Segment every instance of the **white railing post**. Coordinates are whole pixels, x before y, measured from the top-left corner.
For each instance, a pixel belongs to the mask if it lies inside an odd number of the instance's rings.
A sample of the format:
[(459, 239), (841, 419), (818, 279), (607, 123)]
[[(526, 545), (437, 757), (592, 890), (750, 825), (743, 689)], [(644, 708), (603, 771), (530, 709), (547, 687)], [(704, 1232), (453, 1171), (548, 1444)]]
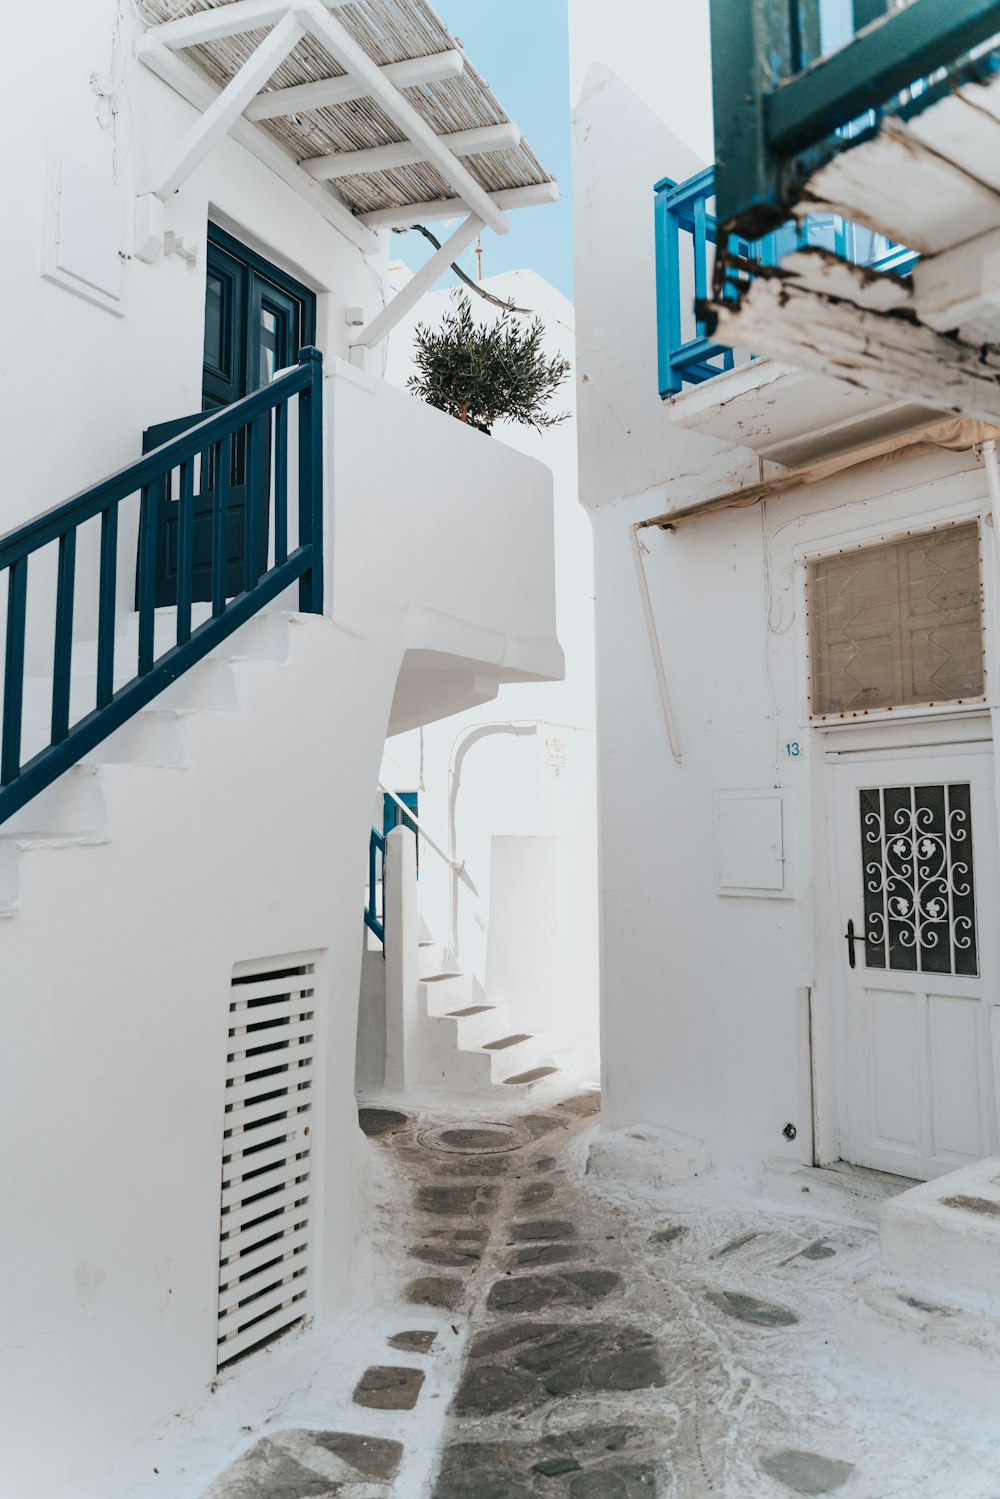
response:
[(417, 888), (416, 840), (412, 830), (400, 825), (387, 834), (383, 884), (383, 916), (386, 990), (386, 1052), (385, 1087), (402, 1093), (412, 1081), (414, 1044), (417, 1022), (419, 971), (419, 922)]

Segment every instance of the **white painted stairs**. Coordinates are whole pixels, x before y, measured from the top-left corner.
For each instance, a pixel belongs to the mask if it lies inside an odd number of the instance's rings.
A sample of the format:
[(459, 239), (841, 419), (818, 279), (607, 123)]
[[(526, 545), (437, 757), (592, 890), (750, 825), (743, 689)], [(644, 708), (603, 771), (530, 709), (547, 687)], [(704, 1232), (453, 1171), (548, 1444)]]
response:
[[(194, 713), (235, 713), (239, 705), (238, 674), (242, 662), (280, 662), (288, 656), (289, 615), (264, 611), (252, 618), (47, 788), (0, 825), (0, 920), (18, 914), (25, 860), (62, 848), (104, 844), (110, 836), (109, 795), (117, 767), (143, 767), (182, 772), (186, 765), (185, 724)], [(25, 678), (22, 763), (49, 742), (52, 679), (30, 675)], [(70, 725), (94, 708), (96, 641), (74, 642), (70, 705)], [(115, 641), (115, 690), (135, 677), (138, 645), (138, 615), (130, 614)], [(172, 608), (156, 613), (153, 657), (160, 657), (175, 641), (176, 613)], [(210, 614), (209, 604), (193, 606), (193, 628)]]
[(988, 1408), (994, 1416), (1000, 1407), (1000, 1157), (990, 1157), (914, 1187), (883, 1202), (878, 1216), (879, 1269), (850, 1286), (841, 1323), (841, 1340), (862, 1363), (880, 1374), (909, 1380), (934, 1397)]
[(420, 1087), (462, 1095), (519, 1097), (551, 1086), (560, 1071), (547, 1060), (545, 1039), (512, 1028), (509, 1005), (487, 1003), (481, 984), (471, 975), (449, 969), (447, 949), (431, 940), (420, 943), (420, 979), (418, 991), (417, 1075)]

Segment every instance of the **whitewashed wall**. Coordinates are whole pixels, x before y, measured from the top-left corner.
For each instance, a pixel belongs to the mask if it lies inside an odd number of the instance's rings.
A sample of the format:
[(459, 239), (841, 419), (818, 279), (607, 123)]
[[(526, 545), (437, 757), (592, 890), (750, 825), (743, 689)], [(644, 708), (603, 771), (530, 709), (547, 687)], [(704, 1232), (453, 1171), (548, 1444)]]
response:
[[(572, 375), (552, 401), (553, 412), (569, 411), (571, 419), (542, 433), (501, 423), (495, 433), (503, 448), (533, 455), (553, 471), (557, 631), (565, 656), (564, 680), (502, 687), (493, 701), (387, 742), (381, 780), (393, 790), (420, 790), (420, 819), (443, 848), (464, 860), (476, 891), (456, 880), (428, 847), (423, 849), (420, 882), (421, 914), (433, 939), (451, 946), (453, 963), (476, 975), (492, 1002), (510, 1003), (513, 1028), (549, 1035), (556, 1049), (575, 1049), (579, 1068), (593, 1076), (597, 1063), (596, 793), (593, 569), (590, 526), (578, 500), (574, 379)], [(573, 304), (533, 272), (521, 271), (485, 279), (484, 290), (540, 315), (546, 329), (545, 353), (575, 359)], [(389, 342), (386, 378), (402, 386), (412, 372), (412, 332), (417, 323), (436, 326), (453, 293), (441, 290), (425, 297)], [(497, 314), (471, 294), (475, 316), (486, 320)], [(397, 263), (390, 272), (397, 283), (409, 274)], [(540, 898), (526, 905), (523, 891), (530, 886)]]
[[(133, 257), (125, 268), (125, 314), (122, 318), (40, 277), (46, 145), (52, 145), (134, 196), (197, 117), (196, 111), (131, 55), (137, 27), (132, 6), (119, 0), (94, 0), (86, 5), (59, 0), (48, 6), (17, 7), (9, 19), (11, 56), (45, 58), (44, 65), (13, 67), (0, 109), (0, 196), (7, 224), (1, 258), (10, 295), (5, 321), (0, 396), (4, 403), (5, 482), (0, 500), (0, 533), (70, 496), (138, 457), (147, 425), (200, 410), (206, 264), (206, 224), (209, 216), (317, 292), (317, 341), (328, 357), (349, 352), (344, 306), (361, 305), (371, 314), (381, 306), (380, 259), (371, 264), (260, 161), (228, 139), (218, 145), (166, 206), (165, 224), (198, 252), (191, 268), (177, 255), (146, 264)], [(110, 72), (116, 18), (120, 13), (125, 74), (118, 97), (117, 144), (98, 122), (99, 101), (91, 90), (90, 75)], [(121, 511), (119, 605), (130, 607), (138, 505), (125, 506)], [(95, 637), (96, 594), (85, 586), (79, 589), (74, 625), (79, 638)], [(80, 580), (97, 572), (85, 565), (97, 552), (99, 525), (93, 523), (79, 534)], [(49, 660), (45, 626), (39, 620), (29, 634), (29, 660)]]
[[(315, 1272), (309, 1314), (325, 1319), (374, 1289), (354, 1280), (364, 1226), (357, 1217), (364, 1152), (356, 1127), (353, 1081), (371, 789), (400, 696), (428, 718), (477, 701), (473, 685), (560, 675), (563, 662), (555, 632), (552, 478), (541, 462), (466, 430), (348, 363), (344, 305), (381, 306), (378, 271), (244, 149), (224, 141), (167, 207), (167, 224), (199, 252), (193, 270), (176, 258), (127, 265), (127, 311), (122, 319), (40, 278), (41, 181), (47, 141), (112, 179), (112, 142), (98, 125), (89, 74), (108, 71), (116, 15), (131, 46), (132, 8), (106, 0), (65, 4), (20, 9), (11, 22), (12, 67), (2, 102), (4, 249), (8, 301), (2, 370), (5, 470), (0, 527), (4, 531), (137, 457), (144, 426), (200, 407), (207, 218), (213, 218), (315, 288), (325, 365), (327, 617), (292, 624), (288, 660), (240, 665), (236, 701), (205, 695), (202, 712), (184, 721), (184, 767), (108, 765), (82, 778), (97, 811), (86, 845), (36, 850), (22, 858), (20, 903), (0, 924), (0, 1009), (4, 1154), (0, 1398), (5, 1413), (0, 1492), (22, 1499), (74, 1499), (126, 1445), (207, 1398), (215, 1357), (215, 1290), (227, 992), (234, 962), (306, 950), (320, 952), (317, 1006), (324, 1061), (317, 1084)], [(121, 99), (116, 179), (132, 194), (195, 114), (138, 64), (127, 63)], [(77, 635), (92, 640), (96, 536), (79, 548)], [(120, 612), (130, 609), (135, 533), (122, 528)], [(50, 651), (39, 627), (29, 666), (47, 671)], [(51, 580), (34, 573), (39, 600), (51, 611)]]
[[(601, 865), (603, 1122), (611, 1129), (642, 1121), (697, 1135), (723, 1169), (757, 1181), (767, 1157), (804, 1158), (811, 1149), (809, 1080), (801, 1066), (801, 988), (812, 989), (820, 1158), (838, 1156), (835, 1012), (827, 971), (832, 893), (823, 782), (824, 737), (806, 726), (804, 609), (801, 598), (802, 553), (988, 510), (985, 477), (972, 455), (942, 455), (701, 521), (676, 533), (643, 532), (646, 567), (684, 763), (670, 755), (628, 536), (632, 523), (758, 479), (758, 459), (748, 450), (678, 428), (656, 390), (653, 182), (667, 175), (682, 180), (703, 166), (711, 147), (706, 4), (655, 7), (633, 0), (614, 8), (577, 0), (571, 8), (574, 91), (574, 169), (581, 497), (591, 509), (595, 544)], [(721, 790), (775, 790), (785, 795), (787, 899), (741, 898), (716, 893), (715, 796)], [(781, 1133), (788, 1122), (799, 1130), (793, 1143)]]

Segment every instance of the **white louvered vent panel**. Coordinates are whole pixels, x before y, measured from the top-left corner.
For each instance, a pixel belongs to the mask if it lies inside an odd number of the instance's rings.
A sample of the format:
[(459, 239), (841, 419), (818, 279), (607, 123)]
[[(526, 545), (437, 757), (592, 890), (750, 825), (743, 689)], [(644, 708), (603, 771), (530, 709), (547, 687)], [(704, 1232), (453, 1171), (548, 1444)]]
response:
[(222, 1174), (218, 1324), (218, 1363), (220, 1367), (279, 1334), (306, 1314), (312, 1206), (310, 1149), (313, 1091), (314, 963), (274, 959), (238, 966), (230, 992)]

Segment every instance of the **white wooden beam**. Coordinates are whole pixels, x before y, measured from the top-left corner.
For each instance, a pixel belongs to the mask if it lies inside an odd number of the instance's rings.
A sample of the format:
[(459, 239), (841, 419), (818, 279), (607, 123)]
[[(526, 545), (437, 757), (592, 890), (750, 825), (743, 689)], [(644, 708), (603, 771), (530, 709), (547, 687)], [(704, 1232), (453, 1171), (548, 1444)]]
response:
[(476, 214), (471, 214), (426, 262), (405, 286), (370, 323), (353, 338), (352, 344), (372, 348), (384, 338), (413, 307), (446, 269), (478, 236), (484, 227), (483, 221)]
[[(302, 160), (301, 167), (318, 180), (328, 180), (387, 171), (427, 161), (423, 148), (408, 141), (368, 149), (334, 153)], [(444, 134), (437, 138), (457, 156), (465, 156), (516, 147), (521, 141), (521, 132), (515, 124), (507, 123)]]
[(366, 85), (369, 94), (408, 138), (421, 147), (427, 161), (433, 163), (470, 209), (499, 234), (509, 232), (509, 221), (493, 202), (489, 194), (452, 152), (447, 149), (431, 126), (419, 114), (398, 89), (383, 76), (379, 67), (321, 0), (295, 0), (295, 15), (350, 74)]
[(143, 189), (164, 201), (174, 194), (214, 146), (227, 135), (249, 102), (294, 48), (305, 33), (303, 27), (293, 14), (288, 13), (272, 29), (230, 81), (198, 118)]
[(866, 274), (862, 271), (856, 273), (856, 302), (830, 297), (807, 286), (796, 274), (796, 255), (785, 260), (780, 275), (757, 279), (744, 294), (738, 309), (731, 304), (718, 305), (715, 335), (722, 343), (773, 355), (792, 364), (935, 409), (1000, 425), (1000, 355), (933, 331), (896, 312), (876, 312), (864, 306)]
[[(354, 101), (366, 97), (366, 86), (349, 74), (262, 93), (243, 113), (247, 119), (257, 121), (276, 118)], [(439, 53), (385, 65), (380, 68), (381, 74), (397, 88), (404, 89), (461, 75), (464, 68), (464, 56), (457, 48)]]
[[(372, 230), (406, 228), (418, 222), (422, 223), (456, 218), (464, 212), (466, 206), (460, 198), (448, 198), (389, 207), (361, 215), (359, 221)], [(489, 195), (498, 208), (508, 210), (550, 203), (559, 200), (560, 192), (557, 182), (550, 181), (526, 187), (501, 190)]]
[[(145, 42), (174, 49), (181, 49), (223, 39), (247, 31), (276, 25), (292, 9), (292, 0), (229, 0), (229, 2), (149, 27), (141, 39), (137, 49), (140, 56)], [(327, 5), (349, 4), (351, 0), (323, 0)]]
[[(299, 194), (328, 222), (343, 233), (348, 240), (368, 256), (377, 253), (380, 243), (376, 234), (353, 215), (331, 189), (319, 183), (300, 168), (292, 155), (270, 135), (240, 116), (231, 127), (230, 136), (247, 149)], [(169, 49), (151, 44), (142, 51), (142, 59), (148, 67), (200, 112), (207, 109), (220, 92), (202, 71)]]

